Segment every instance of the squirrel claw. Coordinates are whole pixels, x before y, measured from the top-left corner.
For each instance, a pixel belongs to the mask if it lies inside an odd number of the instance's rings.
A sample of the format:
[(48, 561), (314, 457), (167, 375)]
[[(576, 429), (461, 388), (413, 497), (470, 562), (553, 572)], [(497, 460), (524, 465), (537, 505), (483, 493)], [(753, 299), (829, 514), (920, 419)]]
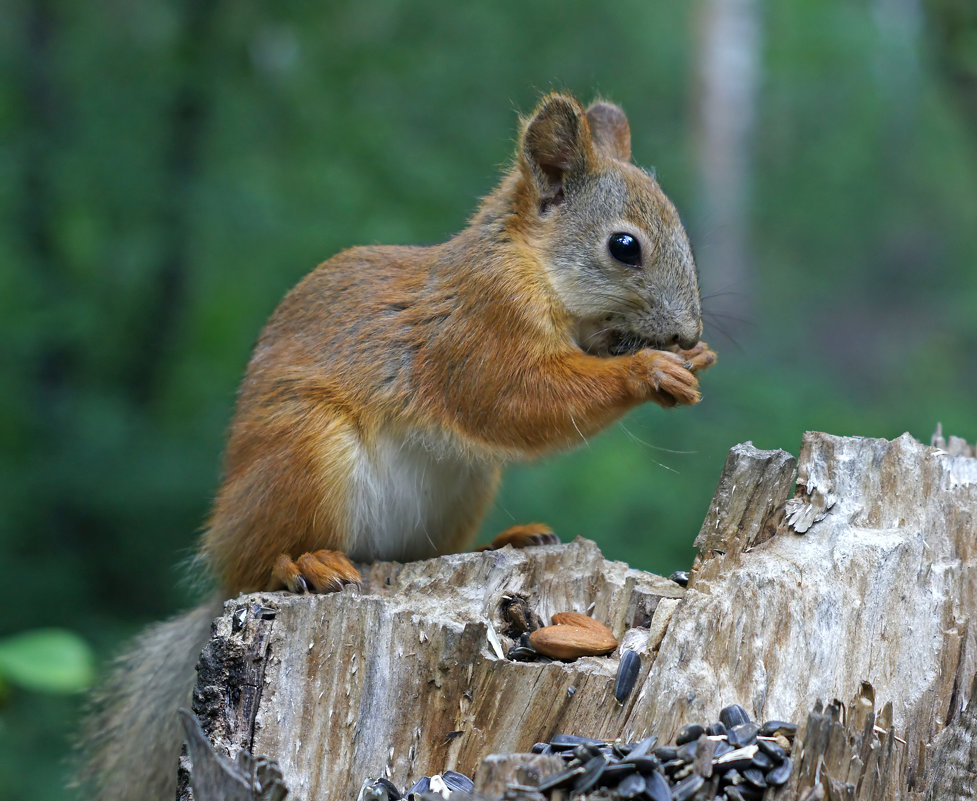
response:
[(539, 523), (532, 523), (513, 526), (499, 533), (489, 544), (475, 549), (479, 551), (497, 550), (509, 545), (515, 548), (520, 548), (547, 545), (560, 544), (560, 539), (549, 526)]
[(339, 591), (348, 584), (361, 584), (361, 575), (345, 555), (337, 551), (319, 550), (303, 554), (294, 562), (287, 554), (282, 554), (278, 559), (272, 572), (272, 589), (284, 588), (296, 594), (313, 593), (323, 593)]

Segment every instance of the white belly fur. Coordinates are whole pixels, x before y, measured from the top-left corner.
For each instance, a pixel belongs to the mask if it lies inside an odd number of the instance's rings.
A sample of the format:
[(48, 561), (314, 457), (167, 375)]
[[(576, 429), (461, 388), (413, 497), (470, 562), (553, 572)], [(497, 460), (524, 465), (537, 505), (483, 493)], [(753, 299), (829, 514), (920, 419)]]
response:
[(357, 449), (353, 472), (353, 491), (352, 524), (354, 539), (349, 554), (354, 560), (367, 561), (388, 559), (406, 561), (429, 557), (445, 552), (445, 543), (457, 537), (459, 524), (466, 516), (458, 511), (474, 497), (483, 497), (485, 484), (492, 482), (496, 465), (476, 458), (443, 439), (434, 444), (415, 437), (403, 438), (387, 435), (379, 437), (375, 447), (368, 450), (361, 444)]

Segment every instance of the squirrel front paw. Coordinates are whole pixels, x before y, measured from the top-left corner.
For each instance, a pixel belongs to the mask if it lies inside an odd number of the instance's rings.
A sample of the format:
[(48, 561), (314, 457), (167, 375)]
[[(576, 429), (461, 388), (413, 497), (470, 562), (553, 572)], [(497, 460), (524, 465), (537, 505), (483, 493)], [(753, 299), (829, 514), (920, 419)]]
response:
[(282, 554), (277, 560), (272, 572), (272, 584), (274, 589), (285, 588), (294, 593), (324, 593), (338, 591), (348, 584), (358, 584), (362, 581), (360, 574), (344, 553), (324, 549), (304, 554), (294, 561), (287, 554)]
[(676, 354), (686, 361), (686, 364), (682, 365), (692, 372), (697, 372), (706, 369), (716, 362), (717, 356), (715, 352), (704, 342), (699, 342), (693, 348), (686, 350), (677, 349)]
[[(715, 355), (705, 346), (702, 351), (697, 352), (698, 345), (689, 351), (679, 353), (652, 349), (644, 349), (635, 354), (633, 370), (638, 376), (649, 399), (664, 407), (671, 407), (677, 404), (690, 405), (698, 403), (701, 398), (698, 388), (698, 380), (694, 374), (696, 369), (703, 369), (715, 359)], [(685, 358), (686, 352), (693, 358)], [(705, 354), (711, 354), (710, 360)]]

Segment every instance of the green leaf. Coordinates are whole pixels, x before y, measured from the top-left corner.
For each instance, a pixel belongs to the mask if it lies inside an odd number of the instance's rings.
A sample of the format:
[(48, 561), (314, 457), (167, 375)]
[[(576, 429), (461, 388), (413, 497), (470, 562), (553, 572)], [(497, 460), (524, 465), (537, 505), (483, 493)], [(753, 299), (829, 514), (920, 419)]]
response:
[(94, 656), (88, 644), (75, 634), (66, 630), (50, 628), (29, 631), (0, 640), (0, 680), (36, 691), (52, 693), (69, 693), (83, 690), (91, 685), (94, 675)]

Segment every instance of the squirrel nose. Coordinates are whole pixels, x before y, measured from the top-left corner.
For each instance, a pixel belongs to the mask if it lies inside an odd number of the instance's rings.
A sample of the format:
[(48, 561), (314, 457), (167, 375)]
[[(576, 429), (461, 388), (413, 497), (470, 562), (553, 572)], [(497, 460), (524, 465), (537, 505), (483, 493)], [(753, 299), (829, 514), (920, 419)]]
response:
[(696, 323), (682, 326), (674, 334), (672, 338), (671, 344), (676, 345), (683, 349), (691, 349), (699, 342), (702, 331), (701, 323), (697, 322)]

